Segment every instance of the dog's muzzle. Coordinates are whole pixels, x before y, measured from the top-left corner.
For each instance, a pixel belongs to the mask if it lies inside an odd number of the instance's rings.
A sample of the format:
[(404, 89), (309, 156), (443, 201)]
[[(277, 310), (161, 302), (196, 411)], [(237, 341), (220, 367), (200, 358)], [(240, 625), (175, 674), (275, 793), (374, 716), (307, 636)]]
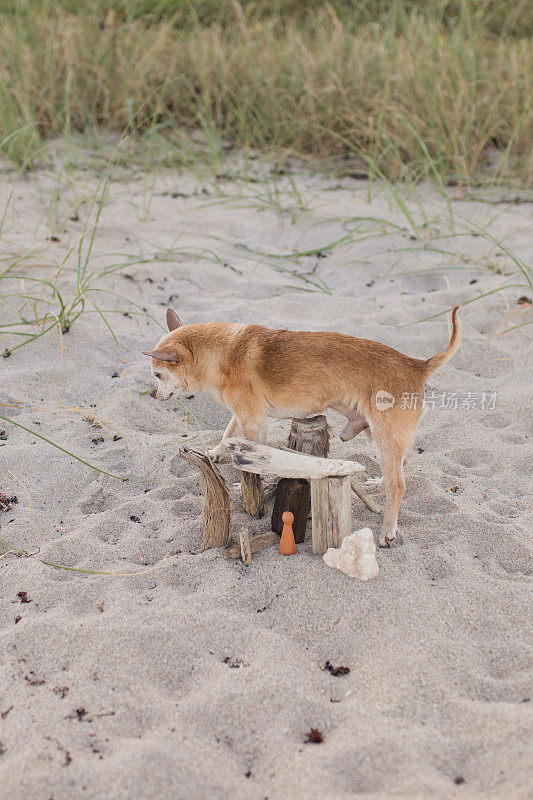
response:
[(150, 397), (156, 399), (157, 397), (157, 390), (158, 389), (154, 388), (150, 391)]

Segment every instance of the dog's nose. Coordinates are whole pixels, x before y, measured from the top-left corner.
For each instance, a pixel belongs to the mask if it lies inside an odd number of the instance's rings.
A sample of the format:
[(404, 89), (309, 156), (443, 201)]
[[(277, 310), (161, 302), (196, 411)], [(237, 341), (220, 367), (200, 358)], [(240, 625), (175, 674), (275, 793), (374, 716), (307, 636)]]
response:
[(157, 390), (158, 389), (154, 388), (150, 391), (150, 397), (156, 399), (157, 397)]

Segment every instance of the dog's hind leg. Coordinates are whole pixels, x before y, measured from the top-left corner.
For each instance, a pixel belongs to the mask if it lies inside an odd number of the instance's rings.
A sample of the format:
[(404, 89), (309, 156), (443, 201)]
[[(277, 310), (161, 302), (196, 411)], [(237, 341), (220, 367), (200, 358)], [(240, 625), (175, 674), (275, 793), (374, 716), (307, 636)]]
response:
[(396, 537), (397, 529), (399, 508), (406, 489), (403, 467), (404, 449), (382, 444), (380, 451), (385, 482), (386, 494), (386, 501), (383, 525), (379, 541), (381, 547), (389, 547)]
[(384, 412), (378, 411), (370, 417), (370, 424), (372, 435), (378, 451), (385, 481), (386, 499), (383, 527), (379, 540), (380, 546), (386, 547), (391, 545), (396, 535), (397, 529), (399, 506), (404, 495), (406, 486), (404, 476), (405, 455), (413, 443), (418, 425), (422, 414), (421, 409), (408, 409), (394, 408)]
[(379, 540), (380, 547), (387, 547), (391, 545), (396, 537), (398, 520), (398, 514), (401, 501), (405, 493), (406, 486), (403, 467), (405, 454), (410, 444), (407, 436), (403, 439), (397, 436), (397, 432), (390, 428), (386, 432), (374, 429), (373, 435), (380, 457), (382, 469), (385, 481), (386, 499), (384, 518), (382, 530)]

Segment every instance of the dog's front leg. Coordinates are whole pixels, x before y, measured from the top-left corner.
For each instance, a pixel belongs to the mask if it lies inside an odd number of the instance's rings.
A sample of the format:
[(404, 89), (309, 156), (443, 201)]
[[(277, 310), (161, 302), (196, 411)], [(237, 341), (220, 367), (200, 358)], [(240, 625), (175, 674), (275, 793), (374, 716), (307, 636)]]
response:
[(208, 451), (208, 455), (215, 463), (221, 459), (227, 452), (227, 448), (225, 444), (225, 441), (233, 436), (237, 429), (239, 424), (236, 416), (234, 414), (224, 432), (221, 442), (214, 448)]
[(266, 417), (259, 418), (253, 418), (247, 417), (238, 421), (241, 428), (243, 436), (251, 441), (252, 441), (262, 444), (266, 443), (267, 432)]

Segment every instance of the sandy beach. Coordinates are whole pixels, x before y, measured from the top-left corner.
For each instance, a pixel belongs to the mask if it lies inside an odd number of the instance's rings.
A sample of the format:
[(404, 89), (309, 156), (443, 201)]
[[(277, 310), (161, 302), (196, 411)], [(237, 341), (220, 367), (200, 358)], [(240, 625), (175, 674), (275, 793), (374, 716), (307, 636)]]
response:
[[(0, 413), (28, 431), (0, 419), (0, 490), (16, 500), (0, 512), (0, 536), (30, 559), (0, 547), (0, 797), (4, 800), (234, 800), (426, 799), (526, 800), (532, 780), (531, 486), (533, 365), (530, 327), (507, 332), (527, 292), (508, 253), (477, 230), (481, 228), (529, 264), (533, 259), (533, 204), (506, 202), (506, 191), (474, 200), (459, 188), (449, 190), (450, 204), (430, 185), (405, 200), (409, 218), (388, 191), (351, 178), (333, 178), (294, 167), (294, 173), (246, 183), (170, 171), (149, 177), (132, 169), (112, 174), (98, 220), (91, 202), (103, 184), (91, 168), (2, 177), (1, 269), (20, 260), (1, 290), (49, 298), (51, 331), (0, 359)], [(272, 547), (254, 556), (249, 568), (215, 550), (192, 556), (202, 539), (203, 484), (197, 472), (177, 455), (180, 442), (203, 451), (218, 442), (231, 414), (207, 395), (163, 403), (150, 399), (150, 363), (140, 352), (155, 347), (169, 306), (187, 323), (220, 320), (294, 329), (337, 331), (380, 341), (418, 358), (441, 351), (449, 337), (449, 314), (413, 324), (494, 289), (494, 293), (462, 308), (463, 344), (456, 356), (433, 377), (430, 401), (406, 469), (407, 490), (398, 518), (402, 544), (378, 553), (379, 575), (366, 583), (346, 578), (311, 553), (310, 532), (294, 557), (284, 558)], [(86, 295), (85, 311), (62, 336), (53, 322), (59, 300), (30, 278), (56, 276), (63, 298), (72, 297), (89, 247), (87, 270), (101, 273)], [(329, 412), (332, 456), (358, 460), (368, 469), (363, 478), (380, 476), (376, 454), (364, 434), (345, 444), (338, 439), (342, 417)], [(232, 489), (235, 534), (246, 521), (253, 535), (270, 530), (271, 503), (262, 521), (245, 517), (237, 490)], [(3, 299), (0, 323), (31, 319), (32, 300)], [(377, 539), (382, 519), (352, 497), (353, 530), (369, 526)], [(289, 422), (271, 421), (269, 443), (286, 445)], [(37, 437), (46, 437), (122, 480), (95, 471)], [(229, 463), (220, 468), (230, 487), (239, 479)], [(1, 352), (20, 343), (20, 336), (2, 337)], [(53, 568), (38, 559), (61, 565), (110, 575)], [(368, 489), (382, 505), (384, 486)], [(321, 732), (322, 742), (308, 741), (312, 728)], [(324, 664), (350, 669), (335, 676)]]

